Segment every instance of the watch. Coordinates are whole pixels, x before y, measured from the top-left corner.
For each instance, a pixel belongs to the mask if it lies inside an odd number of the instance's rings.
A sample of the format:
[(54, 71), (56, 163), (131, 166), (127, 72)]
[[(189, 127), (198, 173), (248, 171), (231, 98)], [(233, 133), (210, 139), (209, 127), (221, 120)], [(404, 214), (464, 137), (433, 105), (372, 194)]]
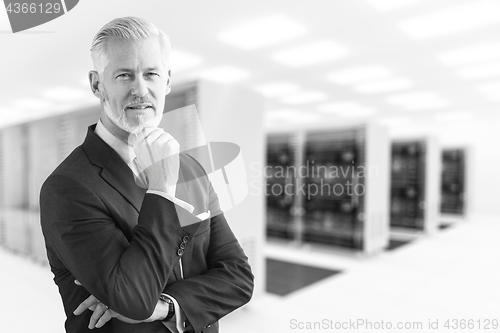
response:
[(160, 321), (164, 322), (168, 322), (175, 314), (175, 310), (173, 301), (166, 295), (165, 294), (161, 294), (159, 298), (160, 300), (168, 304), (169, 308), (167, 316), (162, 320)]

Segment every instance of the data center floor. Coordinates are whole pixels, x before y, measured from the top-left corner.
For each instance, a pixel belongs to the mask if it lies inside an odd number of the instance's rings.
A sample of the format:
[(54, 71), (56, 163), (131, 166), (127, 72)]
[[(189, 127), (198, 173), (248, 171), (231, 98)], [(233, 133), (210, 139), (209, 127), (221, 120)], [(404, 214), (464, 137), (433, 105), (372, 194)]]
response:
[[(392, 331), (425, 332), (457, 331), (472, 332), (500, 332), (500, 328), (493, 329), (492, 320), (500, 320), (500, 216), (481, 216), (440, 231), (431, 237), (421, 237), (407, 245), (370, 257), (362, 257), (323, 250), (313, 249), (306, 251), (289, 246), (274, 244), (267, 245), (265, 251), (268, 258), (326, 269), (342, 271), (284, 296), (267, 293), (258, 296), (247, 306), (225, 317), (221, 323), (221, 332), (240, 333), (253, 332), (295, 332), (299, 331), (376, 332)], [(33, 263), (28, 259), (0, 250), (0, 282), (2, 322), (0, 326), (2, 332), (14, 332), (63, 333), (64, 316), (60, 299), (48, 268)], [(460, 330), (460, 325), (469, 325), (465, 330)], [(396, 329), (397, 325), (408, 326), (402, 329)], [(449, 329), (445, 326), (448, 319)]]

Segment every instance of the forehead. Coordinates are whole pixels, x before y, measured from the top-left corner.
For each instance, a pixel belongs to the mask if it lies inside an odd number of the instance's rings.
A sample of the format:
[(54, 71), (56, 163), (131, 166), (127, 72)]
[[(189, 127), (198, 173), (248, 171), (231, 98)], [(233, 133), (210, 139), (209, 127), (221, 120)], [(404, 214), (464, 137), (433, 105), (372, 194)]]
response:
[(108, 62), (106, 69), (112, 71), (118, 68), (128, 68), (132, 69), (145, 68), (151, 68), (155, 67), (160, 68), (164, 68), (165, 59), (163, 55), (159, 38), (155, 37), (146, 38), (138, 41), (132, 40), (127, 40), (117, 37), (111, 37), (106, 44), (106, 51)]

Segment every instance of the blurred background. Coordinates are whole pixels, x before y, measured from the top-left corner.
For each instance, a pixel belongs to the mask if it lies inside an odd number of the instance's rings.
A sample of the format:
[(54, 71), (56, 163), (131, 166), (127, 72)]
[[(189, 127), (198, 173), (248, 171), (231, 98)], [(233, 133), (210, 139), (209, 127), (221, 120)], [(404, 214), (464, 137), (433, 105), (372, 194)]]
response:
[[(498, 150), (500, 134), (500, 0), (395, 0), (155, 1), (86, 0), (57, 19), (23, 32), (12, 34), (6, 11), (0, 11), (1, 67), (0, 144), (0, 278), (2, 325), (9, 332), (40, 332), (64, 332), (64, 312), (49, 268), (39, 224), (38, 198), (41, 184), (57, 165), (83, 140), (88, 126), (98, 121), (99, 101), (90, 92), (87, 76), (92, 66), (89, 48), (94, 34), (107, 22), (119, 16), (145, 17), (171, 36), (173, 92), (166, 99), (165, 112), (191, 105), (182, 123), (197, 129), (199, 116), (205, 141), (229, 141), (240, 145), (246, 169), (248, 194), (241, 204), (227, 207), (227, 218), (248, 255), (256, 276), (255, 296), (249, 304), (222, 319), (221, 332), (355, 331), (414, 330), (457, 329), (498, 331), (500, 300), (499, 279), (500, 235), (500, 160)], [(177, 135), (186, 142), (199, 142), (190, 129)]]

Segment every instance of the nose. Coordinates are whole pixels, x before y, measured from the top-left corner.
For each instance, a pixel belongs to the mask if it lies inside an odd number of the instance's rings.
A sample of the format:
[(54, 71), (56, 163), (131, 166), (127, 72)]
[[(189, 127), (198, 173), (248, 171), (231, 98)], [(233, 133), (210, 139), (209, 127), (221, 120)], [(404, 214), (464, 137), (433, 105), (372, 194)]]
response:
[(143, 77), (137, 77), (134, 81), (133, 87), (131, 92), (133, 96), (138, 97), (142, 97), (146, 95), (147, 93), (147, 86), (145, 81)]

